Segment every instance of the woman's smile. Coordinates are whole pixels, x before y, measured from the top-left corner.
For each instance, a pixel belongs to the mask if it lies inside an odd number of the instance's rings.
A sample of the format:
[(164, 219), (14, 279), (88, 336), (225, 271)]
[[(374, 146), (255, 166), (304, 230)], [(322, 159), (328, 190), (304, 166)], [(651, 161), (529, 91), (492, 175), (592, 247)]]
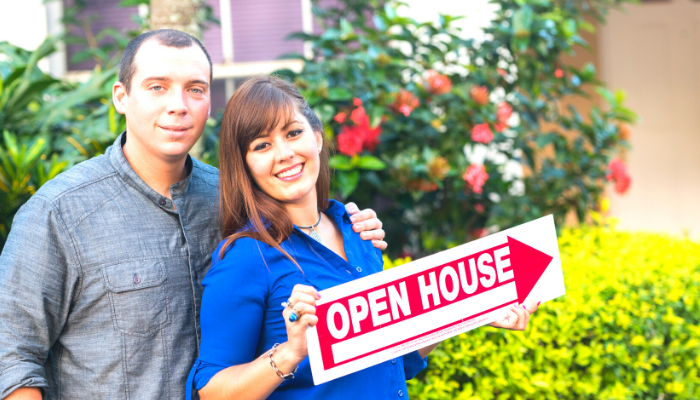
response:
[(284, 181), (293, 181), (301, 177), (303, 173), (305, 163), (301, 163), (285, 169), (274, 175), (278, 178)]

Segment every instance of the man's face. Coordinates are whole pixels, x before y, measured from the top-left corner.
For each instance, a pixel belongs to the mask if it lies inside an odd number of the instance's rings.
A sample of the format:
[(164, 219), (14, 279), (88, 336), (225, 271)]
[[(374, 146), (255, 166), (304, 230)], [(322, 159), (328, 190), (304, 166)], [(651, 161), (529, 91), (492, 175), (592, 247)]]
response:
[(197, 45), (184, 48), (168, 47), (161, 45), (154, 39), (142, 44), (135, 57), (134, 63), (137, 70), (132, 78), (130, 92), (126, 93), (124, 85), (119, 82), (114, 85), (113, 98), (117, 111), (126, 115), (128, 138), (128, 147), (138, 147), (138, 153), (159, 159), (165, 162), (178, 162), (184, 158), (202, 134), (210, 109), (210, 65), (202, 50)]

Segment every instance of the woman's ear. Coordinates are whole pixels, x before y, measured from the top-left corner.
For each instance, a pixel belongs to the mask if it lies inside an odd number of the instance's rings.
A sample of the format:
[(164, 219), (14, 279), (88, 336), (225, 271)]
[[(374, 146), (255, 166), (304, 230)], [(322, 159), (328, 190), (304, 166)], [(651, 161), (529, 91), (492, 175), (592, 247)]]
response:
[(318, 153), (320, 154), (322, 150), (323, 146), (323, 134), (320, 132), (315, 132), (316, 136), (317, 145)]

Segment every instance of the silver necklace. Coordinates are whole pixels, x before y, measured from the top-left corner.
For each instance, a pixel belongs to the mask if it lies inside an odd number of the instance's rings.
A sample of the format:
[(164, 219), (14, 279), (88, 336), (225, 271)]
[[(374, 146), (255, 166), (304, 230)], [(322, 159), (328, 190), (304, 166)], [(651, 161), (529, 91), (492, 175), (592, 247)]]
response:
[(318, 221), (314, 225), (306, 227), (300, 226), (297, 227), (300, 229), (310, 229), (309, 236), (314, 239), (320, 243), (322, 240), (320, 236), (314, 229), (317, 225), (318, 226), (321, 221), (321, 213), (319, 209), (318, 212)]

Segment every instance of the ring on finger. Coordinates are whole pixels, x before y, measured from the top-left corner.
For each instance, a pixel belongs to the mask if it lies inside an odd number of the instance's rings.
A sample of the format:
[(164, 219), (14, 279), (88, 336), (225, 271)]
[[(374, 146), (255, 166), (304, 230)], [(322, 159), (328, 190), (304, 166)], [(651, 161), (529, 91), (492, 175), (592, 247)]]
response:
[(281, 303), (281, 304), (283, 307), (292, 309), (294, 305), (291, 301), (291, 298), (286, 301)]
[(297, 308), (292, 308), (292, 311), (288, 318), (291, 323), (295, 322), (299, 320), (301, 316), (301, 312), (296, 309)]

